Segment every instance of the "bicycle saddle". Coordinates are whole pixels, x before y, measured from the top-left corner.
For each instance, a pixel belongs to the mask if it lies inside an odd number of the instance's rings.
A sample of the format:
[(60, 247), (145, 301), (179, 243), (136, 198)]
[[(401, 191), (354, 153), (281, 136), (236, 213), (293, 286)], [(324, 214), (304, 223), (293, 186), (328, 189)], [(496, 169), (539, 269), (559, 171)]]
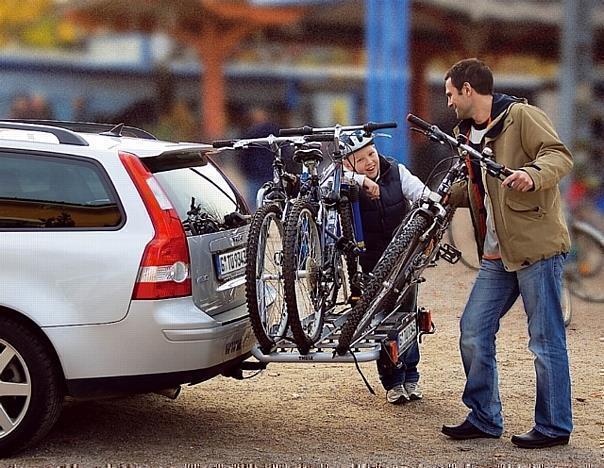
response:
[(321, 144), (313, 142), (314, 143), (307, 143), (298, 149), (295, 150), (293, 157), (294, 161), (298, 163), (305, 163), (309, 161), (313, 161), (319, 164), (323, 159), (323, 155), (321, 149)]

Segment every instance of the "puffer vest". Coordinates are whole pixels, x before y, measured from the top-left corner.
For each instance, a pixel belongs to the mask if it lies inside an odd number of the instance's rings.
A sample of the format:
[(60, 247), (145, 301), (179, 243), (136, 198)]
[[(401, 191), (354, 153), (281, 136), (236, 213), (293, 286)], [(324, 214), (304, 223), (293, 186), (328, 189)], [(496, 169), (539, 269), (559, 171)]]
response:
[(392, 159), (379, 156), (380, 166), (380, 176), (377, 182), (380, 187), (380, 198), (372, 201), (363, 190), (360, 194), (360, 207), (366, 251), (360, 257), (360, 264), (365, 273), (371, 272), (391, 240), (394, 232), (409, 210), (410, 205), (408, 200), (403, 195), (398, 167), (397, 163)]

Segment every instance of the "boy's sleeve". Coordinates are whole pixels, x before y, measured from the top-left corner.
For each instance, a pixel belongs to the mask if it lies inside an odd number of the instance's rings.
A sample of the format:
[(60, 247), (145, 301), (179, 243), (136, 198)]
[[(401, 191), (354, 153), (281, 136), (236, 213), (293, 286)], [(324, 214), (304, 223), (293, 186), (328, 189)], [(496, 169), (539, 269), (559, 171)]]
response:
[(357, 184), (361, 187), (363, 187), (364, 180), (366, 176), (365, 175), (350, 171), (344, 170), (344, 177), (345, 177), (349, 179), (354, 179)]
[(402, 164), (398, 164), (399, 172), (403, 195), (409, 200), (413, 202), (420, 198), (424, 193), (430, 191), (420, 179), (414, 175)]

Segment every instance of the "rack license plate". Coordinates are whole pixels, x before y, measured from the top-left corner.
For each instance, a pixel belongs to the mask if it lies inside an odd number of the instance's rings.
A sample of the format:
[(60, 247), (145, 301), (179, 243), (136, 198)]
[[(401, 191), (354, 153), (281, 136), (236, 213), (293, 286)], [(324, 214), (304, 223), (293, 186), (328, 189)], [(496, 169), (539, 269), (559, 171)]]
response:
[(399, 332), (398, 337), (398, 343), (399, 357), (409, 348), (416, 338), (417, 334), (417, 324), (416, 320), (412, 320), (407, 324), (405, 325), (403, 329)]
[(228, 276), (232, 276), (235, 273), (244, 269), (246, 265), (246, 249), (244, 248), (230, 251), (215, 256), (215, 263), (218, 277), (221, 279)]

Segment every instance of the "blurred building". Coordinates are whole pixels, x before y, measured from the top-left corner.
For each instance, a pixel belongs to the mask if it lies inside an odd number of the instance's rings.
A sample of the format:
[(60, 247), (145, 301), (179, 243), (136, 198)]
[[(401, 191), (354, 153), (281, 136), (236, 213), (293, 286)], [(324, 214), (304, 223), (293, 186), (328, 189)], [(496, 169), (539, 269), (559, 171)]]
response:
[[(224, 136), (241, 135), (246, 110), (258, 104), (271, 109), (274, 119), (282, 125), (350, 123), (373, 118), (366, 111), (366, 8), (373, 1), (345, 0), (292, 2), (285, 0), (249, 0), (248, 5), (305, 4), (304, 16), (292, 24), (266, 26), (246, 35), (230, 54), (225, 66), (227, 115)], [(0, 115), (8, 115), (13, 99), (24, 94), (44, 95), (57, 118), (70, 119), (82, 112), (73, 103), (80, 99), (86, 103), (85, 115), (93, 119), (115, 121), (126, 117), (132, 125), (151, 126), (174, 98), (190, 103), (192, 113), (199, 115), (202, 98), (198, 82), (205, 72), (194, 49), (170, 35), (167, 27), (164, 32), (91, 33), (80, 50), (49, 55), (16, 48), (0, 50), (0, 73), (3, 85), (0, 91)], [(411, 6), (409, 47), (410, 109), (445, 126), (452, 124), (442, 93), (442, 74), (451, 63), (465, 56), (479, 56), (493, 65), (499, 90), (525, 96), (554, 116), (558, 116), (561, 45), (565, 2), (550, 0), (489, 0), (460, 2), (455, 0), (408, 0)], [(604, 62), (604, 4), (594, 1), (593, 70), (602, 71)], [(604, 73), (594, 73), (594, 96), (600, 109), (604, 106)], [(117, 0), (88, 0), (74, 4), (94, 7), (103, 3), (120, 4)], [(135, 14), (132, 2), (124, 2), (124, 15)], [(396, 0), (379, 0), (395, 6), (406, 2)]]

